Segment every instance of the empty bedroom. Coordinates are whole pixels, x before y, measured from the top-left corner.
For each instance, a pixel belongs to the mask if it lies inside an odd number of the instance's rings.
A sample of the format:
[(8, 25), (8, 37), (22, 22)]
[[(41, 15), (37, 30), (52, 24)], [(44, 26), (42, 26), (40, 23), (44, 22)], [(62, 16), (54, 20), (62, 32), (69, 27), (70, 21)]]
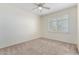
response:
[(79, 4), (75, 3), (0, 3), (0, 55), (78, 55), (79, 53), (78, 54), (79, 48), (79, 36), (78, 38), (79, 32), (79, 22), (78, 18), (79, 20), (78, 14), (79, 16)]

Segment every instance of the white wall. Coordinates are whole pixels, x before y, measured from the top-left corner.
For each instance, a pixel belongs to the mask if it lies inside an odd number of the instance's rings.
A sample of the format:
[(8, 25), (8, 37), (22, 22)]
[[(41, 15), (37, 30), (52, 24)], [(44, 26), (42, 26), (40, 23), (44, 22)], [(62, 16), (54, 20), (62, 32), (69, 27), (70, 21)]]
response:
[(11, 45), (18, 44), (18, 43), (26, 41), (40, 37), (39, 30), (39, 17), (35, 15), (30, 13), (31, 12), (26, 12), (23, 10), (16, 8), (16, 6), (12, 6), (9, 4), (0, 4), (0, 48), (6, 47)]
[(79, 4), (77, 4), (77, 13), (78, 11), (77, 16), (77, 40), (78, 52), (79, 50)]
[[(74, 7), (73, 7), (66, 9), (53, 13), (47, 15), (41, 16), (41, 33), (42, 35), (40, 36), (47, 38), (57, 40), (66, 42), (71, 43), (75, 43), (76, 45), (77, 41), (77, 9), (75, 5)], [(59, 17), (63, 15), (65, 15), (66, 14), (70, 15), (69, 26), (69, 33), (59, 33), (49, 32), (48, 29), (48, 19), (53, 18)]]

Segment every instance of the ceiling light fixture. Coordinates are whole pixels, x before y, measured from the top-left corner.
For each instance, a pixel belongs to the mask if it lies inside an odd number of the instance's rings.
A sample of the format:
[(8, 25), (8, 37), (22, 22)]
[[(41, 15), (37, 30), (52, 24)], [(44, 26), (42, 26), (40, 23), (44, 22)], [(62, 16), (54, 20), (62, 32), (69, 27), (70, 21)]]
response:
[(43, 8), (42, 7), (38, 7), (38, 8), (41, 13)]
[(41, 13), (42, 11), (42, 9), (48, 9), (49, 10), (51, 8), (43, 6), (46, 4), (44, 3), (33, 3), (38, 7), (34, 8), (33, 7), (33, 11), (34, 9), (38, 9)]
[(44, 9), (42, 7), (38, 7), (39, 11), (40, 10)]

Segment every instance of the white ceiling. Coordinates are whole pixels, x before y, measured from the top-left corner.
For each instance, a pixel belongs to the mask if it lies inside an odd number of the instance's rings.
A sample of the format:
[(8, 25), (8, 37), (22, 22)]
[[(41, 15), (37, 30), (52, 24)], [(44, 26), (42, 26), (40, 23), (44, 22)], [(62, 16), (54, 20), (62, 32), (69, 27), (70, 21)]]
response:
[(50, 7), (50, 8), (48, 11), (47, 9), (43, 9), (41, 13), (40, 12), (37, 8), (36, 10), (31, 10), (37, 6), (32, 3), (15, 3), (17, 4), (12, 4), (19, 8), (23, 9), (23, 10), (31, 12), (37, 15), (43, 15), (48, 14), (52, 12), (52, 13), (66, 8), (72, 7), (73, 6), (77, 4), (73, 3), (47, 3), (43, 6)]

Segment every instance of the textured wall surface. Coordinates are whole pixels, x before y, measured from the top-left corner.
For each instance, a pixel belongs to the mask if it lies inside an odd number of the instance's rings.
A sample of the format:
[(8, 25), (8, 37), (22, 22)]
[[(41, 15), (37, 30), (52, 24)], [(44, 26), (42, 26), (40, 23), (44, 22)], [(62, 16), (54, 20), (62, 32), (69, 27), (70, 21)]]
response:
[(15, 6), (10, 5), (12, 4), (0, 4), (0, 48), (1, 48), (15, 44), (19, 43), (33, 39), (40, 37), (39, 36), (39, 17), (38, 16), (26, 11), (22, 10), (23, 9), (19, 9)]

